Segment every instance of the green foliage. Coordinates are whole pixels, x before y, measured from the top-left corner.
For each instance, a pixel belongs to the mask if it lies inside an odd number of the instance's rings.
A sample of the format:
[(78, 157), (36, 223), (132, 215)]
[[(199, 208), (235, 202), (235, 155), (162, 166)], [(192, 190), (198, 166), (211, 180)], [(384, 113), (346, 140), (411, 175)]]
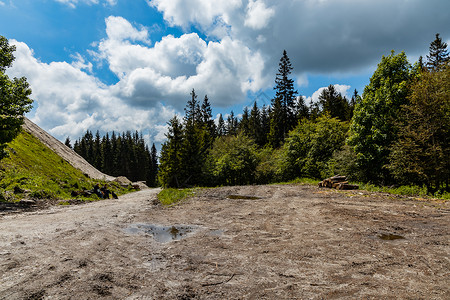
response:
[(161, 204), (168, 206), (171, 205), (175, 204), (195, 194), (195, 189), (190, 188), (188, 189), (183, 189), (167, 188), (158, 193), (157, 197)]
[(413, 183), (421, 186), (426, 185), (430, 193), (443, 189), (445, 184), (449, 188), (448, 183), (450, 179), (450, 66), (440, 71), (430, 72), (424, 72), (411, 88), (412, 91), (407, 104), (402, 107), (399, 123), (399, 139), (391, 148), (389, 168), (400, 183)]
[(290, 180), (299, 177), (324, 178), (331, 175), (329, 165), (331, 159), (334, 152), (341, 149), (344, 144), (348, 128), (347, 124), (336, 119), (325, 116), (321, 116), (315, 121), (305, 120), (298, 125), (290, 134), (282, 148), (280, 163), (278, 170), (279, 177), (285, 180)]
[(242, 134), (238, 134), (237, 136), (229, 136), (216, 139), (208, 157), (207, 169), (211, 174), (211, 178), (213, 178), (213, 184), (237, 185), (250, 184), (255, 182), (256, 169), (258, 162), (257, 147), (253, 140)]
[(391, 179), (388, 171), (384, 167), (388, 162), (388, 158), (392, 144), (397, 140), (397, 131), (396, 120), (400, 113), (400, 106), (407, 103), (408, 87), (411, 74), (411, 67), (404, 52), (395, 55), (393, 51), (390, 56), (382, 56), (382, 59), (370, 80), (369, 85), (365, 87), (362, 100), (356, 104), (353, 117), (350, 128), (350, 136), (348, 142), (352, 147), (357, 156), (358, 165), (363, 174), (363, 181), (387, 182)]
[[(60, 157), (27, 132), (21, 132), (12, 142), (8, 143), (7, 148), (9, 152), (9, 156), (3, 159), (0, 164), (0, 193), (5, 200), (14, 201), (26, 197), (37, 199), (72, 199), (71, 192), (81, 190), (90, 190), (99, 181), (88, 178), (80, 171), (74, 168)], [(108, 183), (110, 189), (119, 195), (127, 192), (116, 184), (112, 183)]]
[(31, 95), (31, 90), (25, 77), (11, 79), (4, 73), (7, 68), (9, 68), (14, 60), (13, 52), (15, 51), (15, 47), (9, 45), (8, 40), (4, 37), (0, 35), (0, 160), (8, 154), (5, 152), (6, 144), (14, 139), (20, 131), (23, 120), (23, 115), (27, 112), (31, 110), (31, 105), (33, 101), (28, 97)]

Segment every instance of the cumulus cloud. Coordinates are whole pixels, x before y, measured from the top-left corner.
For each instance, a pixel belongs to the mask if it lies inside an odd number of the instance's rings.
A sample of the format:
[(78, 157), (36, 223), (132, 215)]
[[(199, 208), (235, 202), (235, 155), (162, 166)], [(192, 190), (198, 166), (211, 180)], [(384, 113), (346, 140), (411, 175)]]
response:
[(429, 3), (419, 0), (389, 0), (371, 1), (349, 0), (345, 1), (331, 0), (286, 1), (270, 0), (217, 1), (201, 0), (153, 0), (148, 3), (163, 13), (165, 19), (172, 25), (188, 28), (193, 25), (203, 29), (206, 35), (214, 36), (221, 39), (225, 36), (244, 42), (249, 49), (257, 49), (263, 56), (267, 66), (273, 68), (265, 71), (273, 71), (283, 50), (286, 49), (294, 67), (294, 72), (299, 73), (305, 72), (319, 74), (364, 72), (378, 62), (383, 54), (388, 54), (393, 49), (398, 52), (405, 50), (410, 57), (426, 54), (427, 48), (435, 33), (440, 32), (445, 39), (450, 35), (448, 21), (449, 1), (433, 0)]
[(133, 43), (129, 36), (139, 36), (141, 41), (147, 41), (146, 31), (138, 31), (125, 19), (118, 17), (109, 17), (106, 21), (107, 38), (101, 41), (98, 46), (97, 57), (106, 60), (111, 71), (117, 75), (120, 80), (113, 88), (117, 95), (140, 107), (151, 107), (155, 102), (162, 101), (180, 109), (184, 106), (190, 91), (194, 88), (198, 90), (198, 94), (202, 95), (207, 94), (214, 105), (223, 106), (231, 105), (243, 100), (248, 91), (256, 92), (267, 84), (267, 78), (263, 75), (264, 65), (264, 59), (258, 51), (253, 51), (241, 42), (227, 37), (217, 42), (203, 40), (197, 33), (189, 33), (176, 37), (170, 35), (163, 38), (152, 46)]
[(164, 133), (165, 128), (159, 125), (166, 122), (174, 113), (173, 109), (160, 103), (155, 103), (152, 108), (141, 110), (130, 105), (115, 95), (114, 88), (101, 83), (98, 79), (82, 70), (90, 67), (79, 55), (73, 63), (61, 62), (44, 63), (35, 58), (33, 51), (24, 43), (11, 40), (11, 44), (16, 45), (16, 59), (13, 67), (7, 70), (10, 76), (26, 76), (33, 90), (32, 97), (35, 101), (34, 106), (36, 107), (32, 116), (32, 120), (47, 130), (58, 139), (63, 140), (67, 136), (74, 138), (81, 136), (87, 129), (97, 129), (103, 132), (113, 131), (138, 130), (148, 132), (152, 142), (159, 142)]
[(261, 29), (267, 26), (271, 19), (275, 14), (275, 10), (272, 8), (267, 8), (264, 2), (259, 0), (250, 0), (247, 7), (247, 14), (244, 23), (245, 26), (255, 29)]
[(198, 25), (205, 30), (209, 28), (211, 29), (211, 25), (218, 23), (228, 24), (231, 16), (235, 10), (242, 7), (242, 0), (211, 1), (209, 0), (147, 0), (149, 5), (156, 8), (163, 13), (165, 19), (173, 26), (179, 26), (184, 28), (188, 28), (192, 25)]

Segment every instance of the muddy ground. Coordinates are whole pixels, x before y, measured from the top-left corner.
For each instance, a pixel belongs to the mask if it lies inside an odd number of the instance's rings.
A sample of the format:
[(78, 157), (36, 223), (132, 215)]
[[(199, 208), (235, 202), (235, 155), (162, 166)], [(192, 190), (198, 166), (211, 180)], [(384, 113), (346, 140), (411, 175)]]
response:
[[(118, 200), (107, 200), (83, 205), (57, 206), (35, 211), (10, 213), (0, 216), (0, 299), (293, 299), (380, 299), (389, 298), (412, 299), (450, 299), (450, 214), (449, 203), (391, 196), (360, 191), (344, 192), (297, 185), (271, 185), (262, 186), (226, 187), (199, 191), (196, 196), (174, 207), (161, 207), (154, 201), (158, 190), (146, 190), (123, 196)], [(165, 237), (183, 239), (163, 242), (150, 230), (152, 225), (165, 225), (172, 233)], [(259, 197), (256, 199), (241, 199), (230, 195)], [(190, 231), (180, 235), (186, 226)]]

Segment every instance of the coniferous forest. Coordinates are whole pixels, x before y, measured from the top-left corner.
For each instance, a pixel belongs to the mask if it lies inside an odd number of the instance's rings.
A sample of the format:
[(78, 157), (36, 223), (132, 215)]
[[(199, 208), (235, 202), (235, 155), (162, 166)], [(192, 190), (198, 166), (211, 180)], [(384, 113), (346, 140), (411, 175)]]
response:
[[(83, 157), (92, 165), (102, 172), (109, 175), (116, 176), (124, 176), (133, 181), (145, 181), (147, 185), (153, 187), (157, 185), (157, 171), (158, 167), (157, 160), (157, 152), (154, 143), (150, 150), (146, 144), (142, 136), (139, 132), (132, 133), (128, 131), (121, 134), (117, 134), (113, 131), (110, 137), (108, 133), (102, 138), (97, 130), (95, 137), (89, 129), (83, 137), (75, 141), (73, 147), (74, 151)], [(68, 137), (65, 144), (70, 147), (72, 146)]]
[[(317, 103), (305, 103), (305, 99), (294, 87), (294, 81), (291, 77), (293, 68), (286, 51), (282, 53), (275, 79), (275, 95), (270, 105), (259, 107), (255, 101), (251, 108), (245, 107), (240, 118), (232, 111), (225, 116), (219, 115), (217, 123), (213, 121), (212, 108), (207, 95), (200, 99), (193, 88), (188, 98), (183, 119), (175, 116), (168, 123), (167, 141), (162, 145), (158, 167), (156, 160), (156, 150), (149, 151), (137, 133), (102, 138), (89, 132), (75, 144), (74, 149), (103, 172), (113, 175), (124, 175), (133, 180), (145, 180), (152, 186), (159, 184), (166, 187), (209, 186), (228, 185), (261, 184), (291, 180), (301, 177), (320, 179), (337, 174), (345, 175), (351, 180), (382, 185), (414, 185), (425, 188), (431, 194), (450, 192), (450, 76), (449, 55), (446, 44), (437, 33), (436, 38), (430, 45), (428, 55), (411, 65), (404, 52), (383, 56), (361, 96), (356, 89), (350, 99), (338, 92), (332, 84), (323, 89)], [(105, 155), (107, 150), (115, 155)], [(140, 166), (147, 166), (139, 171)]]

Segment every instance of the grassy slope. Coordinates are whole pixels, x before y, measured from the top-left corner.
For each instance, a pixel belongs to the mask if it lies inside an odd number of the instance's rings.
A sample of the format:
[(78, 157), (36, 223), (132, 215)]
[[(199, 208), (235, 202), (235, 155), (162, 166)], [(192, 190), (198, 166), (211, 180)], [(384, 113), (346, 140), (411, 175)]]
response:
[[(39, 199), (43, 198), (62, 199), (73, 199), (70, 194), (75, 190), (87, 190), (91, 189), (95, 183), (104, 184), (100, 181), (90, 179), (77, 169), (73, 167), (43, 144), (28, 132), (23, 131), (17, 138), (8, 145), (9, 156), (0, 162), (0, 200), (15, 201), (25, 198)], [(108, 183), (108, 186), (118, 194), (122, 194), (126, 191), (115, 183)], [(84, 200), (94, 200), (96, 196), (89, 197)]]

